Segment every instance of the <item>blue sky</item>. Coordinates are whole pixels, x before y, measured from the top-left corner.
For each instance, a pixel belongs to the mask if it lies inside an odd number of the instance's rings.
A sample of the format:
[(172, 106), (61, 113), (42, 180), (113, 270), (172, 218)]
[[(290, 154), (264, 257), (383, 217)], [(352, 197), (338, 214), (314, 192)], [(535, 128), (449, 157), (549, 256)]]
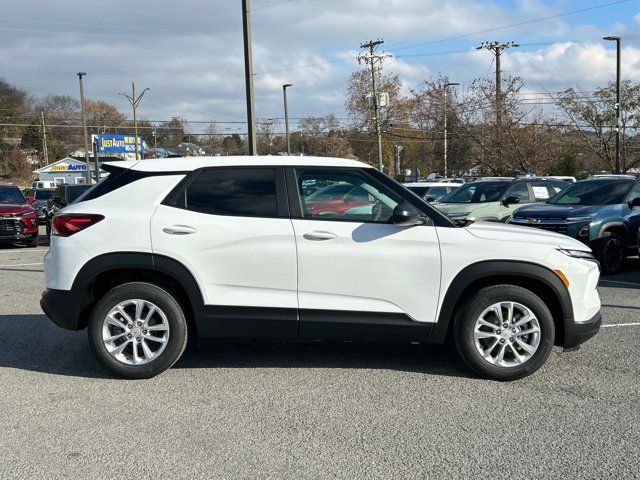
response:
[[(394, 58), (386, 62), (384, 69), (399, 74), (407, 90), (426, 78), (442, 73), (465, 85), (492, 72), (490, 53), (470, 51), (482, 40), (517, 41), (523, 46), (504, 55), (505, 72), (523, 76), (527, 91), (554, 91), (574, 86), (589, 90), (614, 78), (614, 44), (599, 39), (606, 34), (624, 35), (623, 75), (640, 82), (640, 1), (632, 0), (584, 12), (475, 35), (471, 33), (605, 4), (613, 0), (511, 1), (491, 0), (252, 0), (252, 13), (257, 116), (261, 118), (282, 116), (281, 83), (293, 83), (289, 96), (291, 117), (331, 114), (344, 116), (345, 85), (350, 73), (359, 67), (354, 59), (363, 40), (384, 37), (386, 52), (397, 55), (435, 53), (440, 55)], [(244, 98), (240, 0), (156, 0), (152, 3), (117, 0), (3, 0), (3, 15), (0, 19), (0, 71), (7, 80), (38, 96), (53, 93), (77, 94), (77, 70), (87, 71), (86, 88), (88, 97), (104, 99), (128, 111), (126, 102), (117, 95), (135, 81), (140, 88), (151, 87), (140, 107), (141, 116), (157, 121), (176, 116), (194, 120), (244, 121)], [(243, 126), (221, 125), (223, 131), (243, 130)], [(468, 53), (441, 54), (463, 50)]]

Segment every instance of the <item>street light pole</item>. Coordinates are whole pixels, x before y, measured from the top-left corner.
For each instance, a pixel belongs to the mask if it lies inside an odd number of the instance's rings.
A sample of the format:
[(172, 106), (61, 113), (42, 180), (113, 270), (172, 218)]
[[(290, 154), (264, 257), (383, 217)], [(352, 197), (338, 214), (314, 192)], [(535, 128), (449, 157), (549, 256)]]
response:
[(621, 119), (621, 96), (620, 92), (621, 82), (621, 37), (617, 36), (608, 36), (603, 38), (604, 40), (616, 42), (616, 102), (615, 106), (616, 114), (616, 145), (615, 168), (615, 174), (621, 174), (621, 148), (620, 141)]
[(139, 147), (141, 148), (141, 141), (139, 146), (138, 139), (137, 116), (137, 108), (142, 98), (146, 92), (150, 90), (150, 88), (146, 88), (142, 91), (138, 97), (136, 97), (135, 84), (136, 83), (132, 82), (132, 97), (122, 92), (119, 94), (127, 98), (132, 107), (133, 113), (134, 131), (135, 155), (135, 159), (139, 161)]
[(285, 130), (287, 150), (287, 155), (291, 155), (290, 142), (288, 114), (287, 92), (286, 88), (292, 86), (292, 84), (284, 84), (283, 87), (284, 112), (285, 120)]
[(444, 85), (444, 177), (447, 178), (448, 170), (447, 157), (448, 151), (448, 147), (447, 140), (448, 142), (447, 121), (447, 92), (449, 86), (457, 86), (460, 84), (453, 82), (449, 82)]
[(83, 128), (85, 149), (85, 162), (86, 168), (85, 175), (86, 183), (89, 184), (91, 183), (90, 176), (90, 165), (88, 139), (88, 135), (85, 114), (85, 104), (83, 86), (83, 78), (86, 74), (86, 72), (78, 72), (77, 75), (79, 79), (79, 83), (81, 102), (81, 112)]

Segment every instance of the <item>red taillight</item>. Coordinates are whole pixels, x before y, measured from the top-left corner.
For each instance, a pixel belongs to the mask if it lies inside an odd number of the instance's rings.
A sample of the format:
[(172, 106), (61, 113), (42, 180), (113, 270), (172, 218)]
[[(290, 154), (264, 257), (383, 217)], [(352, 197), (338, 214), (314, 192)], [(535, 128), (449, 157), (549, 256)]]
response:
[(57, 236), (64, 237), (68, 237), (97, 223), (104, 219), (104, 216), (95, 214), (70, 214), (59, 214), (54, 216), (52, 220), (52, 233)]

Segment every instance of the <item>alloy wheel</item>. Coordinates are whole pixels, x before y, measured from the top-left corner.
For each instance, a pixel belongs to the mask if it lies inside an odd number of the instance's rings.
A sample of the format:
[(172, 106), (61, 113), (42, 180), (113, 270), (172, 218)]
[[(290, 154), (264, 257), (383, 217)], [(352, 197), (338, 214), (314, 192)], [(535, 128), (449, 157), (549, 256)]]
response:
[(493, 365), (504, 367), (515, 367), (526, 363), (537, 351), (541, 338), (541, 330), (539, 322), (534, 313), (527, 307), (517, 302), (503, 301), (492, 305), (485, 309), (476, 320), (474, 327), (474, 343), (477, 351), (484, 360)]
[(131, 299), (120, 302), (112, 308), (103, 320), (102, 331), (102, 339), (104, 346), (111, 356), (120, 362), (129, 365), (141, 365), (149, 363), (159, 357), (166, 347), (170, 333), (169, 323), (165, 314), (158, 306), (151, 302), (141, 299)]
[(619, 239), (614, 237), (607, 240), (606, 244), (604, 246), (604, 262), (607, 268), (612, 271), (616, 271), (621, 267), (624, 260), (623, 249), (623, 244)]

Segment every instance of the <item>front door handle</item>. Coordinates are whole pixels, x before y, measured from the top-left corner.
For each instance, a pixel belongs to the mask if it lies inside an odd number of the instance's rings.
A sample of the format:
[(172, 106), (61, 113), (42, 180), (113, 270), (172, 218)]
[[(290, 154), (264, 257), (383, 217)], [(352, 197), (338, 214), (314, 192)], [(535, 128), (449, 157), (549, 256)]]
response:
[(164, 233), (175, 235), (186, 235), (195, 233), (198, 231), (194, 228), (189, 226), (183, 225), (172, 225), (166, 227), (162, 229)]
[(304, 238), (309, 240), (318, 241), (330, 240), (338, 237), (333, 233), (325, 231), (314, 231), (303, 234)]

